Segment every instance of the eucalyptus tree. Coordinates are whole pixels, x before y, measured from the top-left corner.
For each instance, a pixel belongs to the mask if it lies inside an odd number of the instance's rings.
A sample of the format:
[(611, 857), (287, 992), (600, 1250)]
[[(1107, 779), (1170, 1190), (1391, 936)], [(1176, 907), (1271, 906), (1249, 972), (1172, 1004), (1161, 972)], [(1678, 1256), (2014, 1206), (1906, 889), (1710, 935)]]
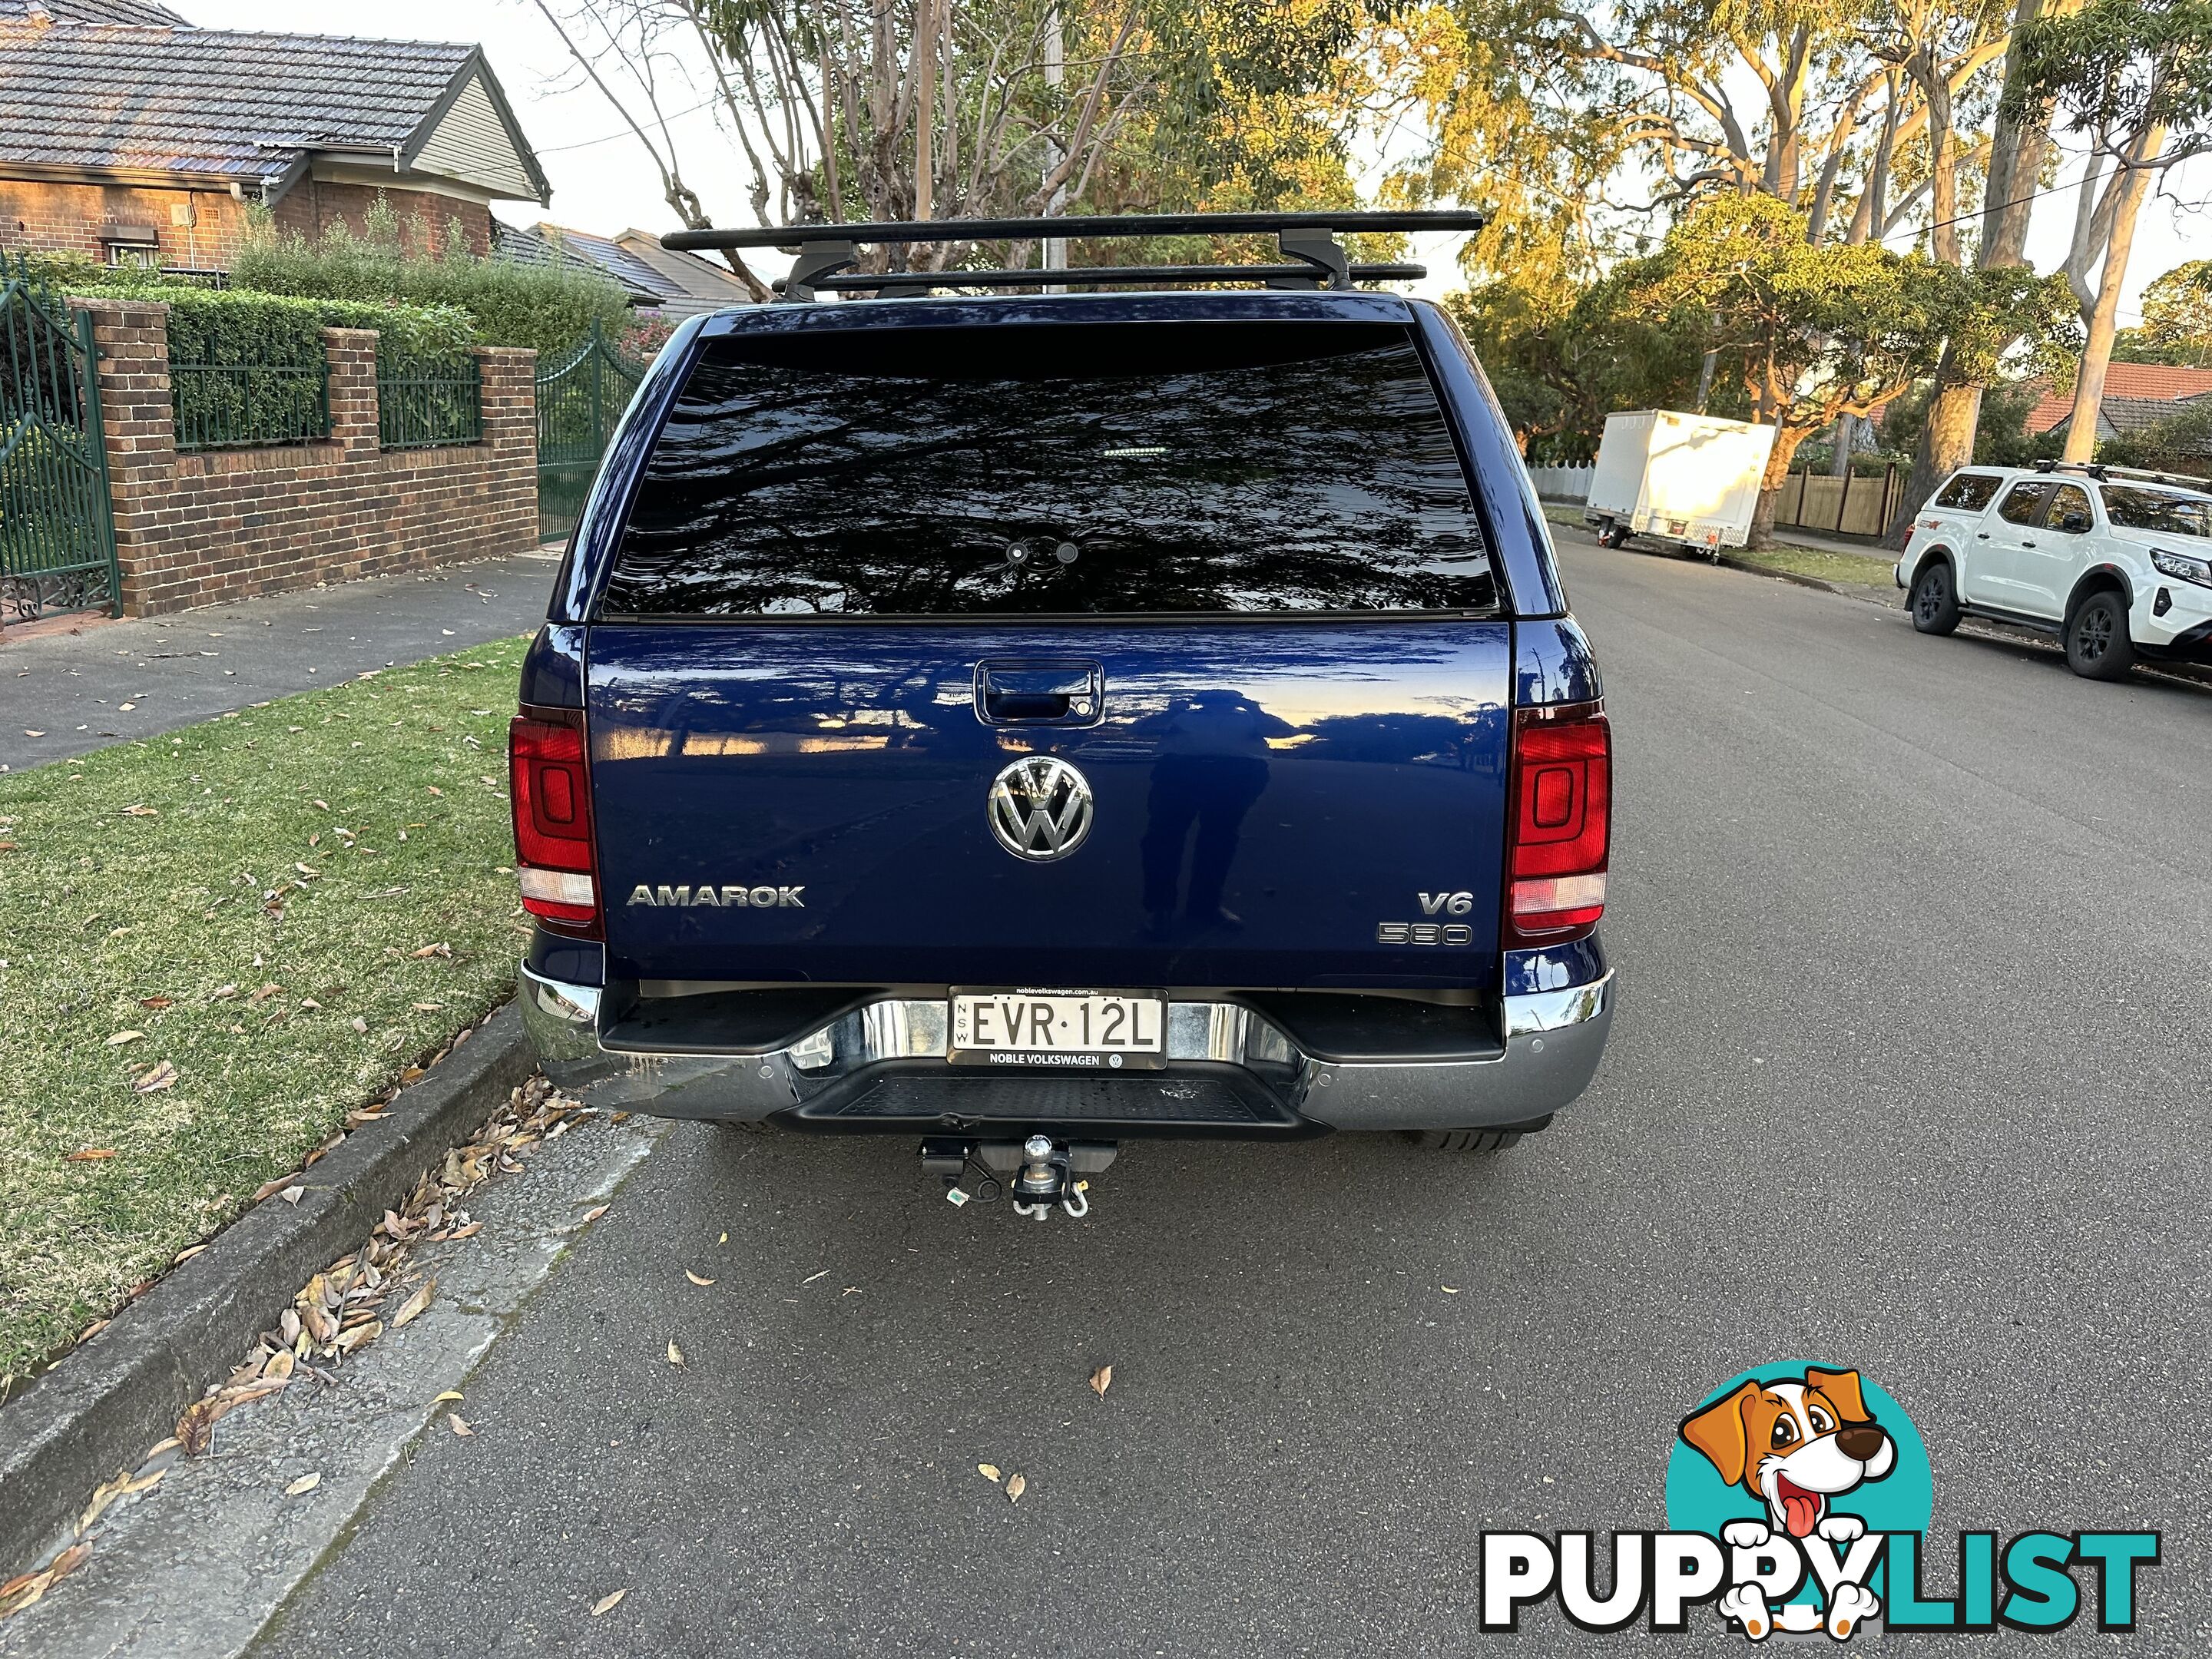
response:
[(2212, 149), (2212, 0), (2092, 0), (2069, 14), (2039, 18), (2020, 33), (2021, 64), (2005, 96), (2008, 111), (2045, 104), (2087, 144), (2090, 160), (2076, 190), (2075, 222), (2063, 270), (2085, 329), (2063, 456), (2072, 461), (2093, 457), (2098, 411), (2118, 330), (2118, 309), (2140, 210), (2153, 183), (2185, 161)]
[[(1304, 0), (1282, 7), (1193, 7), (1180, 0), (534, 0), (568, 47), (574, 70), (611, 101), (659, 173), (667, 204), (688, 228), (714, 223), (678, 149), (678, 117), (708, 107), (739, 161), (745, 210), (755, 223), (981, 217), (1357, 198), (1349, 163), (1356, 130), (1395, 116), (1404, 102), (1384, 84), (1384, 70), (1405, 60), (1386, 39), (1403, 6), (1395, 0)], [(973, 256), (973, 245), (955, 241), (870, 255), (877, 270), (895, 258), (939, 269)], [(1034, 244), (999, 251), (997, 257), (1025, 264)]]

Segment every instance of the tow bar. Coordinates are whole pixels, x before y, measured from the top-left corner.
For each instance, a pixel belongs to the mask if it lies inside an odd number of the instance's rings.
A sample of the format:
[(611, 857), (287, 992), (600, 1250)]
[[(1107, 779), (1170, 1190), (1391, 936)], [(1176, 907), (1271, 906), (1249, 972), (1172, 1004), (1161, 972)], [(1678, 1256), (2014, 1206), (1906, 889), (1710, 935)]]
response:
[[(1058, 1142), (1040, 1133), (1020, 1141), (980, 1141), (939, 1138), (925, 1139), (920, 1148), (923, 1170), (945, 1181), (947, 1200), (957, 1206), (973, 1200), (988, 1201), (1010, 1190), (1015, 1212), (1039, 1221), (1048, 1220), (1055, 1204), (1073, 1218), (1080, 1218), (1089, 1212), (1088, 1181), (1081, 1178), (1104, 1171), (1116, 1158), (1118, 1146), (1103, 1142)], [(964, 1184), (971, 1174), (978, 1178), (973, 1189)]]

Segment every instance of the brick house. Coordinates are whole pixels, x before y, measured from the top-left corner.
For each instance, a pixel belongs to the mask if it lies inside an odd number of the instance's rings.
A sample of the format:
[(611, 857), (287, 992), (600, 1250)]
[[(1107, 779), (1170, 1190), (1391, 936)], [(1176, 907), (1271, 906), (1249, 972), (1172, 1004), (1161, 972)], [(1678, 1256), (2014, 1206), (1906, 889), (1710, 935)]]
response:
[(357, 228), (380, 191), (401, 216), (427, 221), (433, 249), (443, 247), (453, 221), (473, 252), (490, 249), (493, 201), (548, 201), (550, 186), (479, 46), (200, 29), (152, 0), (0, 0), (0, 248), (76, 251), (107, 262), (198, 270), (228, 268), (253, 206), (266, 206), (278, 227), (313, 236), (338, 222)]
[[(2212, 394), (2212, 369), (2114, 361), (2108, 367), (2098, 422), (2099, 441), (2136, 435), (2146, 428), (2185, 411), (2191, 401)], [(2042, 383), (2039, 399), (2027, 416), (2026, 429), (2031, 436), (2050, 432), (2063, 433), (2071, 422), (2072, 386)]]

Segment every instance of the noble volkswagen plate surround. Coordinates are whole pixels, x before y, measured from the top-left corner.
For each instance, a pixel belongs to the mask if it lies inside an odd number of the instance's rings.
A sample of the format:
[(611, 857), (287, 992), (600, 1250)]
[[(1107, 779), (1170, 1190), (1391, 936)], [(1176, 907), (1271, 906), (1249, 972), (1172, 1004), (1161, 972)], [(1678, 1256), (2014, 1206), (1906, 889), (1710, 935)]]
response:
[(994, 836), (1006, 850), (1025, 861), (1046, 863), (1073, 853), (1087, 837), (1094, 817), (1094, 798), (1088, 780), (1073, 765), (1053, 756), (1029, 754), (1006, 766), (995, 776), (987, 799), (987, 817)]

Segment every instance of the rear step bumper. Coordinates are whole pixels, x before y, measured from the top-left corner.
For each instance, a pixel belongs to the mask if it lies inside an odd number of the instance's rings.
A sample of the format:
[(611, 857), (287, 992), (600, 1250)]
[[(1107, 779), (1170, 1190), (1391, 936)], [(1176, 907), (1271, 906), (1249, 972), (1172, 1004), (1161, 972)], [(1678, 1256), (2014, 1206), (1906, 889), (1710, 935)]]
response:
[(1066, 1127), (1089, 1137), (1195, 1134), (1236, 1138), (1293, 1138), (1330, 1131), (1473, 1128), (1524, 1122), (1565, 1108), (1584, 1091), (1601, 1056), (1615, 1000), (1611, 971), (1585, 985), (1503, 998), (1502, 1025), (1457, 1052), (1362, 1055), (1338, 1041), (1326, 1055), (1308, 1051), (1258, 1008), (1239, 1001), (1170, 1001), (1166, 1070), (1102, 1075), (953, 1067), (947, 1064), (945, 1000), (887, 995), (839, 1011), (817, 1030), (755, 1053), (641, 1052), (602, 1047), (601, 990), (544, 977), (523, 964), (520, 971), (521, 1014), (548, 1075), (563, 1091), (590, 1105), (675, 1117), (743, 1121), (768, 1119), (827, 1133), (931, 1131), (989, 1126)]

